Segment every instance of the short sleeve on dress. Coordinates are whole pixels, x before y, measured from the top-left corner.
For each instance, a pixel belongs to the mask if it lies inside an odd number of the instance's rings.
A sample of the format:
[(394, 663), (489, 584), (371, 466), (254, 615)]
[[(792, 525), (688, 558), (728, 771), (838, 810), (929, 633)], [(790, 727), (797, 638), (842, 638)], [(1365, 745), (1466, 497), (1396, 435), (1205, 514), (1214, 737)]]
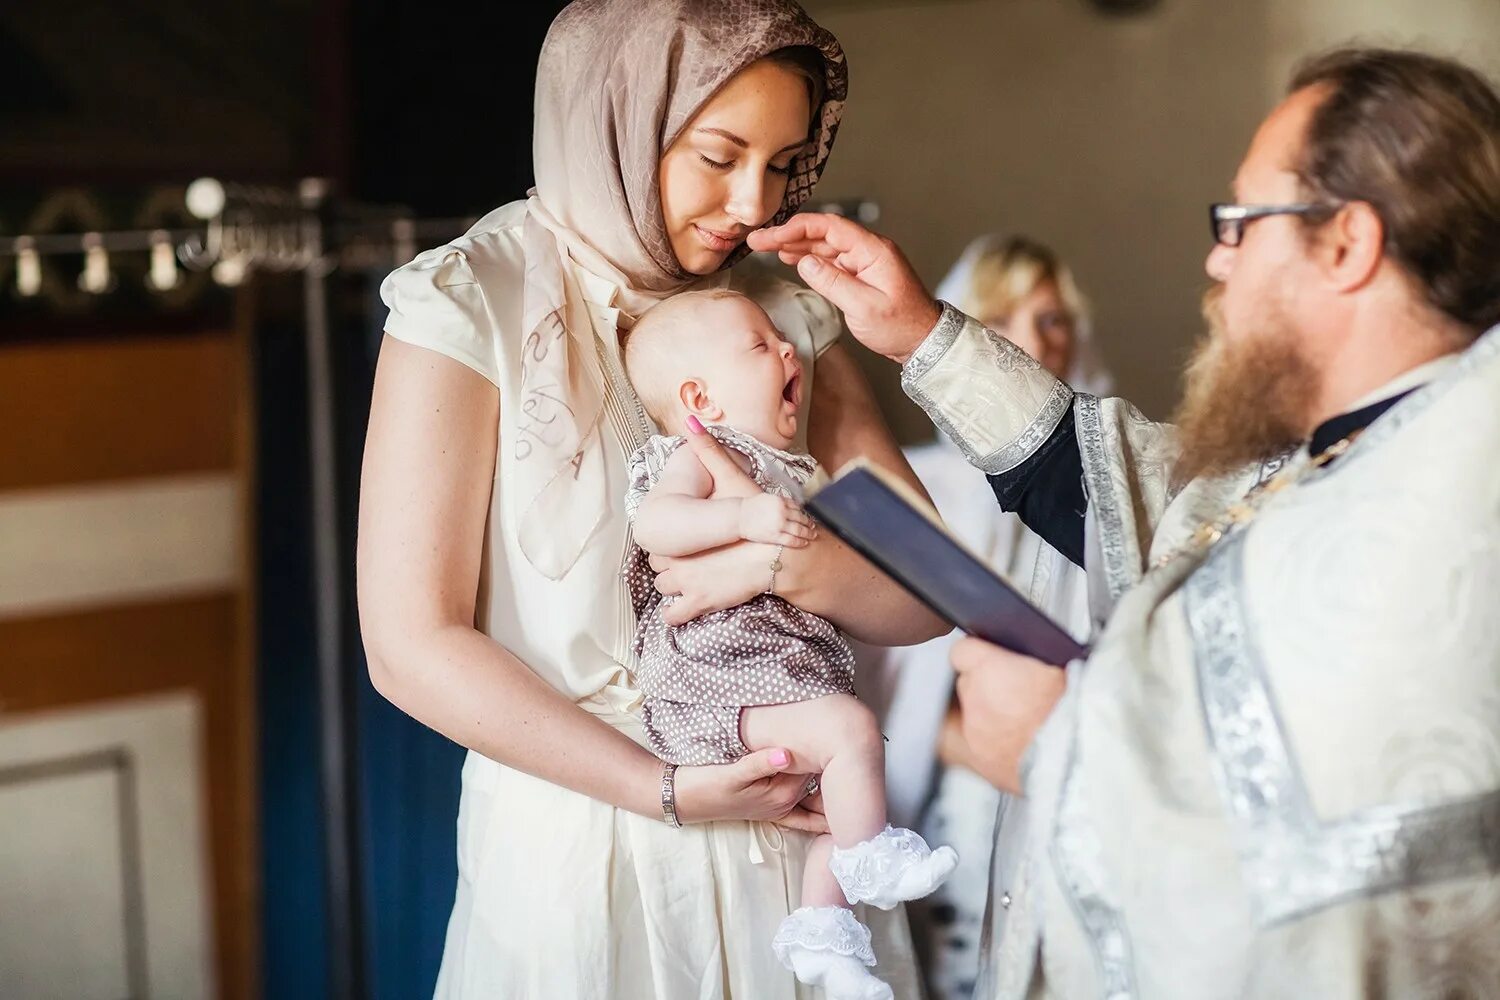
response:
[(420, 254), (409, 263), (391, 272), (381, 284), (380, 295), (389, 312), (384, 331), (398, 340), (431, 350), (464, 364), (498, 386), (500, 378), (494, 329), (481, 289), (462, 250), (445, 245)]

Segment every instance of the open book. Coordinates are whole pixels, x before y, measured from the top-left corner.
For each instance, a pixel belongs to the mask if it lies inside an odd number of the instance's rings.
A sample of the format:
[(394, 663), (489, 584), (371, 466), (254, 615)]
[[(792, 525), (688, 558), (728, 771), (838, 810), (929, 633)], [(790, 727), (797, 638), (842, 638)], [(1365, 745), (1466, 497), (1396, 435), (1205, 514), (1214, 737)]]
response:
[(1087, 648), (1074, 640), (1067, 631), (991, 570), (944, 527), (936, 511), (920, 495), (882, 469), (861, 458), (844, 467), (838, 474), (809, 494), (804, 507), (816, 519), (934, 611), (964, 632), (1048, 663), (1061, 665), (1087, 655)]

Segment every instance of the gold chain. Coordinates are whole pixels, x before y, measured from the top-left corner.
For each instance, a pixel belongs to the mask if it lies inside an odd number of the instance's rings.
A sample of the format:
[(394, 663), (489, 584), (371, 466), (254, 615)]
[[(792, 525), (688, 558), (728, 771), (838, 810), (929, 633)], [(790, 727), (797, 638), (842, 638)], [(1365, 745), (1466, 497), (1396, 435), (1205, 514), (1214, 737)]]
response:
[(1362, 432), (1357, 430), (1328, 447), (1303, 465), (1279, 473), (1268, 480), (1255, 486), (1239, 501), (1230, 506), (1220, 518), (1201, 524), (1184, 544), (1158, 558), (1153, 564), (1153, 568), (1159, 568), (1189, 552), (1200, 552), (1215, 545), (1234, 526), (1247, 524), (1255, 518), (1266, 501), (1275, 494), (1293, 485), (1309, 472), (1325, 465), (1345, 453)]

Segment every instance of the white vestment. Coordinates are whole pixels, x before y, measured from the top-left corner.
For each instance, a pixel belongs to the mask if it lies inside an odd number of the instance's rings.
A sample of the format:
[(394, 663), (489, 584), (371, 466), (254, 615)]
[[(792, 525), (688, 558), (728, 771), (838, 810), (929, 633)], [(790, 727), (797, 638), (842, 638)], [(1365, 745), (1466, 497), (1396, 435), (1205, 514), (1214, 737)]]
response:
[[(1377, 399), (1425, 383), (1375, 420), (1340, 459), (1268, 498), (1255, 518), (1207, 550), (1178, 552), (1199, 525), (1215, 518), (1279, 463), (1172, 488), (1173, 433), (1122, 402), (1074, 394), (1019, 349), (948, 307), (942, 320), (904, 368), (905, 389), (981, 470), (996, 475), (1025, 461), (1065, 417), (1075, 419), (1087, 488), (1086, 562), (1095, 616), (1108, 621), (1089, 659), (1068, 665), (1068, 689), (1027, 752), (1021, 773), (1031, 829), (1004, 936), (997, 942), (978, 997), (1209, 999), (1500, 996), (1500, 552), (1500, 327), (1465, 351), (1384, 386)], [(1309, 461), (1305, 450), (1285, 461), (1289, 469)]]

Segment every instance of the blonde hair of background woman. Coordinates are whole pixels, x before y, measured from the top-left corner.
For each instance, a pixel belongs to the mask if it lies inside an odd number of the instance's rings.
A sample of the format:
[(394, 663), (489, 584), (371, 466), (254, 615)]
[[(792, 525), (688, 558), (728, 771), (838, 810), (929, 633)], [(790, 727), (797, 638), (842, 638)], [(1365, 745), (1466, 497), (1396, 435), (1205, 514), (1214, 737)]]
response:
[(1074, 356), (1066, 379), (1074, 389), (1096, 395), (1107, 395), (1113, 384), (1092, 341), (1090, 304), (1079, 289), (1070, 267), (1050, 248), (1025, 236), (1007, 236), (991, 233), (973, 239), (939, 285), (935, 295), (980, 320), (1009, 315), (1020, 301), (1048, 280), (1054, 283), (1074, 323)]

